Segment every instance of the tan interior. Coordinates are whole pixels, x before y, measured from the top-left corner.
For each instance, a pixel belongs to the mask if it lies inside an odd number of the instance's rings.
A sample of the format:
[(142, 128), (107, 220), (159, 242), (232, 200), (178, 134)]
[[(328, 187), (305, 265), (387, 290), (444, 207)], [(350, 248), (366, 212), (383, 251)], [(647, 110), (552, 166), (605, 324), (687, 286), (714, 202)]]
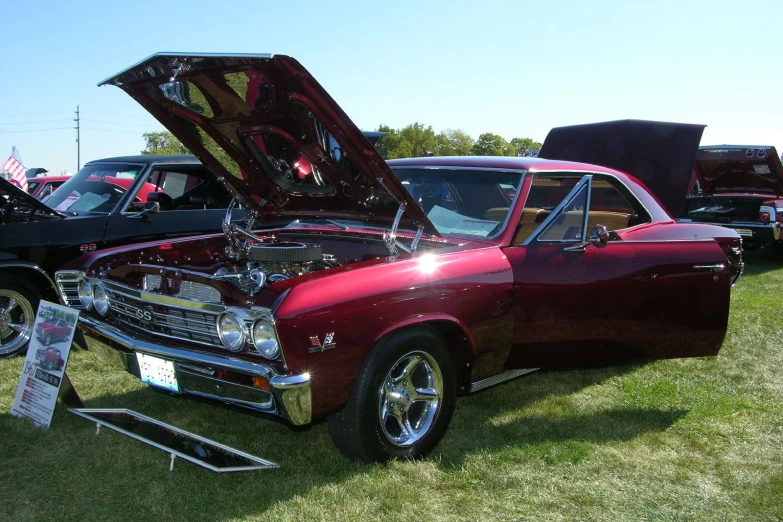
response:
[[(533, 208), (525, 208), (511, 245), (518, 245), (527, 239), (549, 213), (543, 209)], [(609, 230), (619, 230), (627, 227), (632, 214), (609, 211), (590, 211), (588, 217), (588, 232), (597, 224), (605, 225)], [(554, 225), (550, 228), (551, 236), (562, 238), (573, 227), (582, 227), (582, 211), (571, 211), (566, 213), (560, 224)]]

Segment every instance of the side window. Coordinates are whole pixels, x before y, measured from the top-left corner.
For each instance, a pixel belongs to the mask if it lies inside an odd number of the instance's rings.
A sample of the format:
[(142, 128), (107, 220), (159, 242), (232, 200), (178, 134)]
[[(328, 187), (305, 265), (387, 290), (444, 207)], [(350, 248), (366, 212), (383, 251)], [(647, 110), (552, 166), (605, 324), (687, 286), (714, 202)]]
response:
[(585, 234), (585, 215), (589, 203), (588, 198), (591, 178), (587, 177), (577, 185), (565, 200), (565, 206), (558, 212), (556, 216), (537, 237), (537, 241), (544, 242), (582, 242)]
[(651, 221), (644, 208), (636, 208), (622, 192), (613, 184), (609, 181), (604, 179), (593, 179), (590, 203), (590, 210), (588, 218), (588, 232), (597, 224), (605, 225), (611, 231), (623, 229)]
[[(650, 218), (646, 211), (624, 187), (598, 175), (591, 176), (589, 199), (586, 186), (577, 194), (572, 192), (583, 180), (582, 176), (550, 174), (536, 176), (533, 180), (512, 245), (518, 245), (530, 239), (541, 227), (544, 222), (548, 222), (547, 227), (538, 234), (537, 241), (574, 242), (583, 241), (582, 232), (584, 224), (585, 210), (588, 206), (586, 229), (588, 235), (596, 224), (605, 225), (611, 232), (649, 222)], [(548, 223), (550, 215), (562, 204), (566, 205), (552, 221)]]

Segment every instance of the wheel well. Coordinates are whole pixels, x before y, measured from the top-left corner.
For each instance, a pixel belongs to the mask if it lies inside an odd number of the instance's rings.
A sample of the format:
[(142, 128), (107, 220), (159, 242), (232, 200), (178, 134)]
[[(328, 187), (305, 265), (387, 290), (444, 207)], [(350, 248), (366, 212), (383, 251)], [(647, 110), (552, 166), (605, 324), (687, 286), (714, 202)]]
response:
[(11, 279), (21, 280), (32, 286), (40, 292), (42, 298), (55, 302), (59, 302), (59, 298), (56, 290), (45, 275), (31, 268), (14, 266), (10, 267), (0, 266), (0, 277), (7, 276)]
[(473, 358), (473, 347), (465, 331), (457, 324), (453, 322), (444, 320), (435, 320), (416, 324), (415, 326), (424, 325), (434, 328), (443, 338), (449, 351), (454, 359), (457, 377), (457, 388), (459, 392), (467, 390), (470, 383), (471, 369)]

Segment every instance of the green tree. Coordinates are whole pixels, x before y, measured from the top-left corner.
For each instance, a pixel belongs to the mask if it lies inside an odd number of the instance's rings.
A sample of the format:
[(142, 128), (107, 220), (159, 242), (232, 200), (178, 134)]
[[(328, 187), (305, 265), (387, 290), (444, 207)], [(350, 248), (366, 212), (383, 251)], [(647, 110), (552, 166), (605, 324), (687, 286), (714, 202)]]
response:
[(460, 156), (473, 155), (474, 139), (460, 129), (447, 129), (436, 135), (436, 144), (434, 153), (439, 156)]
[(514, 151), (514, 156), (523, 156), (526, 151), (541, 149), (542, 143), (535, 141), (530, 138), (522, 138), (516, 137), (509, 141), (512, 146)]
[(508, 156), (513, 155), (513, 146), (500, 136), (492, 133), (482, 133), (473, 146), (473, 153), (478, 156)]
[(171, 132), (164, 131), (152, 132), (143, 133), (143, 137), (146, 142), (145, 149), (141, 151), (141, 154), (146, 155), (179, 154), (186, 154), (190, 152)]
[(435, 152), (437, 144), (435, 134), (431, 126), (425, 126), (417, 122), (398, 130), (395, 130), (386, 125), (380, 125), (376, 131), (388, 133), (376, 144), (376, 148), (384, 159), (389, 159), (413, 157), (418, 157), (422, 156), (424, 152)]

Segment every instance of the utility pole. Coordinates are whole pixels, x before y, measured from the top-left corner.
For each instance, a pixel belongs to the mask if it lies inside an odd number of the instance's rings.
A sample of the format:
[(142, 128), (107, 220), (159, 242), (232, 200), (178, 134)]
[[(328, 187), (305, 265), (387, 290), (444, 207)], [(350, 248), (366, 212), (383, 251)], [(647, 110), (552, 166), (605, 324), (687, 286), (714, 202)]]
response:
[(80, 170), (80, 122), (79, 109), (79, 105), (77, 105), (76, 113), (76, 117), (74, 120), (76, 123), (77, 136), (76, 140), (77, 144), (77, 171)]

